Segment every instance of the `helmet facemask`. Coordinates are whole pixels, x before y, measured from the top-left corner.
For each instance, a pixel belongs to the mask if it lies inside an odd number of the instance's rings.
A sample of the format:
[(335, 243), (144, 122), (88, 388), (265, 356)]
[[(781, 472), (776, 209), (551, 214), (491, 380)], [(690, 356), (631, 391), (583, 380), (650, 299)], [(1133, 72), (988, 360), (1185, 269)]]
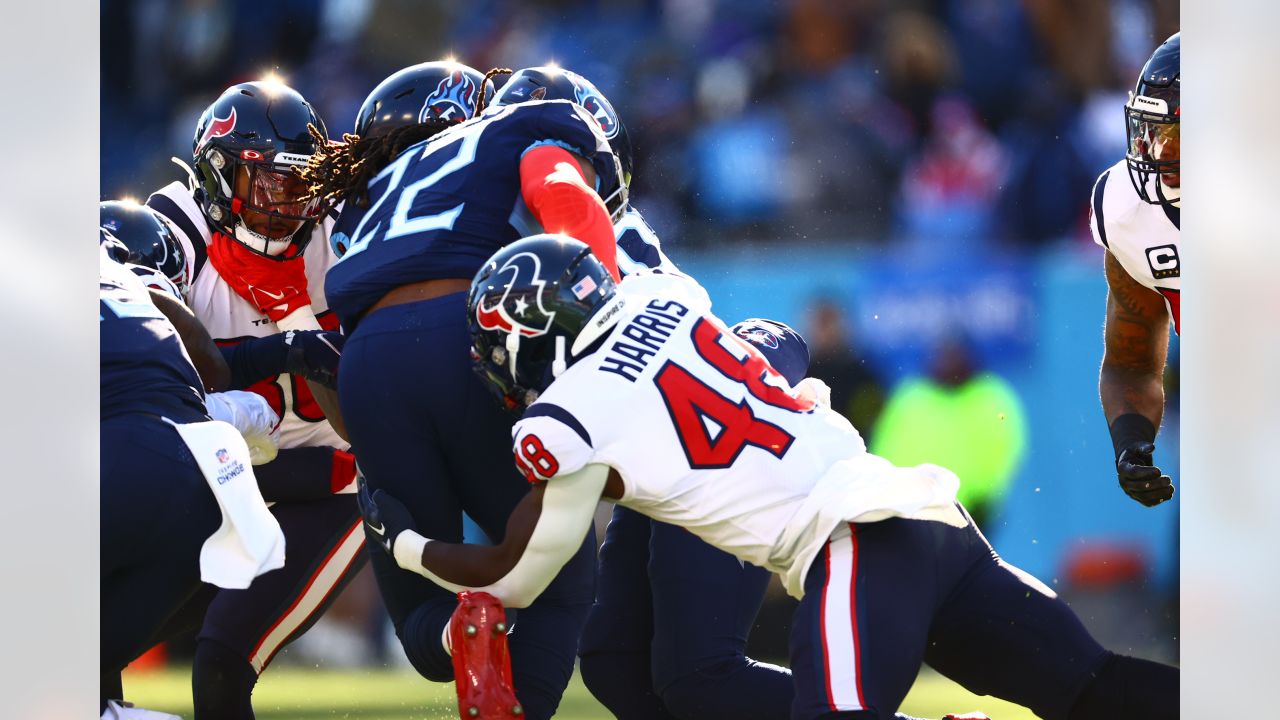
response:
[(1127, 135), (1126, 160), (1131, 180), (1139, 196), (1147, 203), (1180, 205), (1180, 106), (1170, 111), (1168, 101), (1162, 98), (1143, 95), (1132, 95), (1125, 108)]
[[(266, 159), (257, 151), (243, 149), (241, 158), (229, 158), (228, 152), (212, 147), (207, 149), (197, 163), (209, 201), (206, 214), (221, 230), (257, 254), (286, 260), (301, 254), (309, 237), (311, 224), (320, 217), (323, 205), (319, 197), (305, 199), (308, 187), (295, 170), (305, 165), (308, 156), (294, 153), (276, 153), (274, 158)], [(211, 184), (218, 192), (207, 192)], [(299, 238), (299, 231), (305, 228), (307, 232)]]

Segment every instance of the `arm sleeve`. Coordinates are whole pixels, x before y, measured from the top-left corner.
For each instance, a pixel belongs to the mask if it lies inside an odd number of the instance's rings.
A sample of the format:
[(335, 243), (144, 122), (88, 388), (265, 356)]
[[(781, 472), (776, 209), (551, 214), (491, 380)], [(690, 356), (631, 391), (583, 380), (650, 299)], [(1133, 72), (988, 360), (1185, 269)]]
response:
[(235, 390), (243, 389), (259, 381), (285, 373), (288, 347), (285, 343), (283, 334), (275, 334), (266, 337), (250, 339), (233, 345), (220, 347), (220, 350), (230, 369), (231, 375), (230, 389)]
[(586, 243), (615, 279), (620, 280), (616, 258), (616, 243), (612, 224), (603, 202), (595, 190), (589, 187), (574, 155), (564, 148), (554, 144), (535, 145), (525, 152), (520, 162), (521, 193), (526, 204), (547, 232), (567, 234)]
[(1091, 194), (1089, 214), (1089, 226), (1095, 243), (1105, 248), (1109, 248), (1106, 235), (1105, 218), (1103, 206), (1106, 186), (1111, 170), (1107, 170), (1099, 176), (1094, 185)]
[(495, 583), (481, 588), (466, 588), (443, 580), (421, 565), (423, 549), (429, 540), (412, 531), (404, 531), (394, 544), (397, 563), (406, 568), (412, 568), (438, 585), (454, 592), (471, 589), (491, 593), (507, 607), (516, 608), (527, 607), (541, 594), (582, 544), (592, 521), (608, 476), (608, 466), (591, 464), (575, 472), (560, 476), (547, 485), (537, 523), (521, 556), (509, 572)]

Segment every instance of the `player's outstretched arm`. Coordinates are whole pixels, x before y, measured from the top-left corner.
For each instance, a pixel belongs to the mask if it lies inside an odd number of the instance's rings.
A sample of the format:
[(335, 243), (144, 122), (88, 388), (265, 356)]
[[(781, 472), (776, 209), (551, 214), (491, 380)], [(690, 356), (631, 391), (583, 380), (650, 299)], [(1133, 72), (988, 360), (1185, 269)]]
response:
[(231, 375), (228, 365), (206, 329), (187, 306), (167, 293), (152, 288), (150, 295), (153, 303), (175, 327), (184, 346), (205, 386), (206, 391), (219, 392), (228, 389)]
[(1152, 465), (1154, 441), (1164, 408), (1163, 374), (1165, 367), (1169, 337), (1169, 316), (1163, 300), (1158, 294), (1135, 281), (1108, 251), (1105, 255), (1105, 270), (1109, 288), (1106, 314), (1104, 355), (1100, 373), (1099, 388), (1103, 410), (1111, 431), (1120, 483), (1127, 494), (1145, 505), (1153, 506), (1171, 498), (1174, 491), (1171, 480)]
[(477, 590), (494, 595), (507, 607), (526, 607), (540, 594), (578, 549), (587, 533), (608, 477), (608, 468), (593, 463), (580, 470), (537, 485), (515, 508), (509, 520), (504, 541), (495, 546), (448, 543), (425, 538), (416, 531), (411, 515), (404, 505), (384, 491), (369, 492), (367, 486), (361, 486), (359, 497), (367, 528), (374, 537), (383, 539), (383, 545), (401, 568), (418, 573), (450, 591)]

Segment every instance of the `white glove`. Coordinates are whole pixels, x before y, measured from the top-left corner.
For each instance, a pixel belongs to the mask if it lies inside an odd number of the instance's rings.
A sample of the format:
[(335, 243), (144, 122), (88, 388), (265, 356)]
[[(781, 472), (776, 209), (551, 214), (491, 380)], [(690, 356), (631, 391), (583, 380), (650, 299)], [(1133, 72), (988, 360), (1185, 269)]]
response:
[(831, 409), (831, 389), (825, 382), (817, 378), (807, 377), (799, 382), (795, 388), (799, 398), (811, 400), (821, 407)]
[(228, 391), (221, 393), (209, 393), (206, 397), (206, 406), (211, 418), (229, 423), (240, 432), (249, 448), (252, 465), (260, 465), (275, 459), (279, 447), (274, 432), (280, 423), (280, 419), (265, 398), (259, 394), (245, 391)]

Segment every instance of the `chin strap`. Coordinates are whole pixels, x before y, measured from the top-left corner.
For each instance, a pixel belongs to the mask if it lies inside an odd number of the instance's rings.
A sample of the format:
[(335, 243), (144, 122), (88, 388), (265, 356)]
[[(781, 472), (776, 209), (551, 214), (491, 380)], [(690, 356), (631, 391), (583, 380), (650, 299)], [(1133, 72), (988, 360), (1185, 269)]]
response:
[(556, 345), (555, 356), (552, 366), (552, 372), (553, 378), (557, 378), (567, 370), (566, 351), (566, 338), (562, 335), (556, 336)]

